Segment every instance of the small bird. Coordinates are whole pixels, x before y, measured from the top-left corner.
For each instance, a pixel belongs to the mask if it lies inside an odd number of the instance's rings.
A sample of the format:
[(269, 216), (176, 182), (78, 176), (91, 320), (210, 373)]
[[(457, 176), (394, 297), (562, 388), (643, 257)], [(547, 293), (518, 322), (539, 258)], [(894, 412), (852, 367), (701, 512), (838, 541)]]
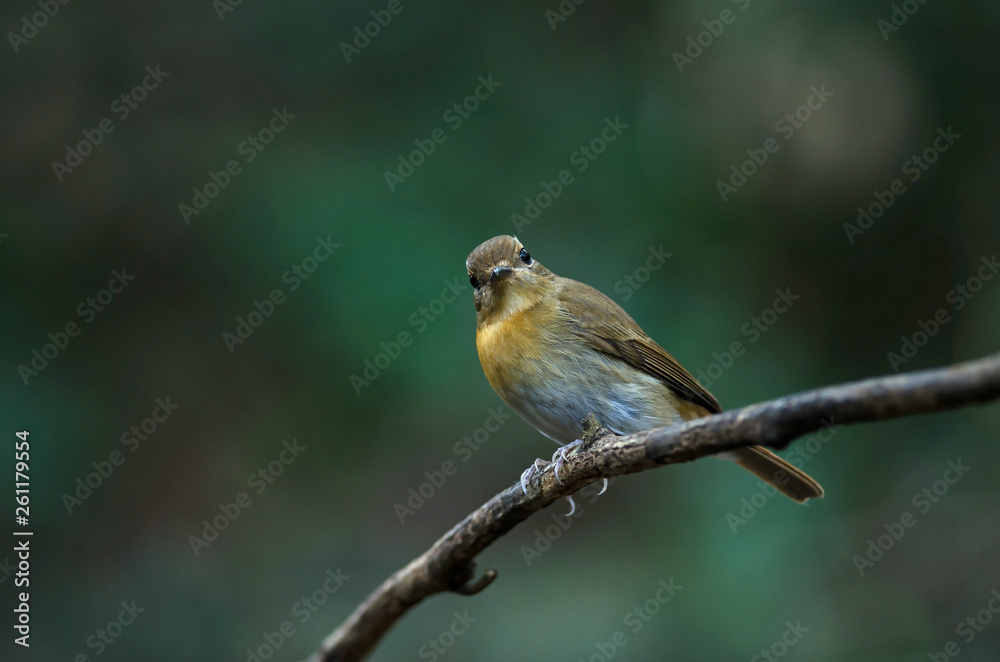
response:
[[(481, 364), (489, 383), (504, 402), (541, 433), (561, 445), (553, 456), (556, 477), (566, 454), (581, 444), (583, 420), (591, 413), (611, 432), (624, 435), (720, 413), (720, 404), (678, 361), (652, 340), (620, 306), (599, 291), (583, 283), (555, 275), (534, 259), (516, 237), (501, 235), (484, 242), (471, 253), (466, 262), (477, 314), (476, 344)], [(718, 455), (734, 461), (799, 503), (825, 494), (816, 480), (763, 447), (753, 446)], [(525, 493), (532, 475), (549, 464), (540, 458), (522, 474), (521, 483)]]

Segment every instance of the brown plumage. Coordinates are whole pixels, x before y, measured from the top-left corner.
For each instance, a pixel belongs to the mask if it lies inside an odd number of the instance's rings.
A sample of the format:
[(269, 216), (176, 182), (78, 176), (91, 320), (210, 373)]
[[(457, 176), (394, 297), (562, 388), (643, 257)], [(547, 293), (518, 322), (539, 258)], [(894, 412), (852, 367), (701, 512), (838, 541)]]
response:
[[(477, 311), (477, 348), (486, 377), (500, 397), (534, 427), (562, 445), (582, 437), (582, 420), (591, 412), (608, 428), (622, 435), (721, 412), (719, 403), (679, 362), (649, 337), (619, 305), (595, 289), (571, 279), (558, 277), (532, 258), (516, 238), (502, 235), (481, 244), (466, 260)], [(725, 455), (798, 502), (823, 495), (823, 490), (815, 480), (764, 448), (754, 446)]]

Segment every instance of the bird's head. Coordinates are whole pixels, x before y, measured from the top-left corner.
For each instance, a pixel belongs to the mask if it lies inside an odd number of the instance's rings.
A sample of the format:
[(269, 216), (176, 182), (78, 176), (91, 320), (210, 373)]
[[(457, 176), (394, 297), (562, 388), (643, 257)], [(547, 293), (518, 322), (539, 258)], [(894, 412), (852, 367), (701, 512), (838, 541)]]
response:
[(501, 235), (488, 240), (477, 247), (469, 256), (466, 263), (471, 285), (474, 289), (474, 300), (479, 324), (498, 321), (532, 306), (555, 291), (555, 276), (532, 257), (516, 237)]

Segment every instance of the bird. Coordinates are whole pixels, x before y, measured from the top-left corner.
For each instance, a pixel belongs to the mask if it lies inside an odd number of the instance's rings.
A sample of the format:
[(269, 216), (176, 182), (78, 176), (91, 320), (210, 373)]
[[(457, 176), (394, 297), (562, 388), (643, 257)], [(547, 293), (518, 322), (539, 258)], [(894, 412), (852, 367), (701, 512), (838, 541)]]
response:
[[(476, 312), (476, 344), (481, 366), (493, 390), (515, 412), (537, 430), (560, 445), (552, 458), (556, 481), (566, 456), (582, 444), (583, 420), (592, 413), (603, 426), (619, 436), (721, 413), (720, 403), (679, 362), (649, 336), (617, 303), (596, 289), (578, 281), (558, 276), (539, 263), (516, 237), (503, 235), (486, 240), (471, 252), (466, 261)], [(716, 456), (732, 460), (798, 503), (825, 495), (822, 486), (813, 478), (762, 446), (747, 446)], [(521, 486), (527, 496), (530, 478), (550, 463), (538, 458), (521, 476)]]

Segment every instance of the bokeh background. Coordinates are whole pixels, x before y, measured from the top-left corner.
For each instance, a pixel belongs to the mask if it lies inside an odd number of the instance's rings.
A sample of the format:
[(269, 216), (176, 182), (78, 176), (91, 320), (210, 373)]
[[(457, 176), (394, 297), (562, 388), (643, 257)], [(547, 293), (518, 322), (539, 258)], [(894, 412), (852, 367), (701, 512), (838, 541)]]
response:
[[(410, 3), (347, 61), (343, 48), (386, 2), (244, 2), (235, 6), (202, 2), (70, 2), (29, 39), (4, 38), (0, 241), (4, 500), (11, 515), (14, 430), (32, 433), (32, 648), (15, 648), (5, 626), (0, 658), (21, 660), (245, 660), (288, 620), (295, 630), (272, 659), (301, 660), (377, 585), (554, 446), (515, 416), (471, 452), (455, 449), (502, 405), (479, 369), (464, 259), (477, 244), (494, 235), (514, 232), (546, 267), (604, 290), (693, 372), (710, 369), (737, 340), (745, 349), (709, 387), (727, 409), (831, 383), (894, 372), (889, 357), (942, 307), (951, 320), (899, 370), (929, 368), (996, 352), (1000, 325), (1000, 279), (988, 281), (958, 310), (948, 295), (998, 252), (998, 4), (991, 2), (909, 4), (906, 23), (885, 33), (895, 7), (890, 2), (562, 2), (566, 21), (550, 22), (558, 3)], [(995, 660), (1000, 652), (1000, 618), (986, 607), (1000, 584), (998, 405), (840, 430), (804, 464), (828, 495), (804, 508), (782, 498), (764, 499), (752, 477), (723, 462), (701, 461), (621, 479), (553, 538), (562, 502), (531, 519), (480, 556), (501, 578), (478, 597), (439, 596), (415, 609), (391, 632), (373, 660), (592, 660), (618, 630), (629, 640), (615, 660), (740, 660), (767, 650), (800, 660), (924, 660), (955, 640), (963, 660)], [(179, 209), (232, 159), (242, 170), (189, 224)], [(190, 540), (243, 491), (253, 500), (213, 543), (194, 554)], [(277, 287), (287, 298), (232, 352), (223, 338)], [(908, 511), (917, 523), (862, 575), (855, 558)], [(771, 137), (781, 147), (734, 193), (721, 197), (717, 185)], [(18, 369), (71, 321), (82, 329), (27, 385)], [(438, 128), (448, 138), (392, 191), (384, 177)], [(511, 219), (564, 169), (575, 180), (530, 224)], [(71, 172), (58, 177), (52, 167), (107, 117), (115, 127)], [(628, 127), (581, 173), (570, 159), (617, 117)], [(158, 65), (168, 75), (122, 120), (111, 105)], [(356, 388), (351, 379), (404, 331), (412, 340), (371, 383)], [(861, 235), (844, 230), (898, 178), (907, 188)], [(959, 137), (912, 183), (902, 168), (950, 127)], [(959, 460), (971, 469), (924, 513), (912, 501)], [(292, 438), (306, 449), (258, 494), (247, 479), (276, 459)], [(458, 469), (401, 523), (398, 507), (448, 460)], [(671, 579), (683, 588), (638, 630), (624, 619)], [(293, 290), (282, 274), (312, 255), (319, 236), (340, 246)], [(67, 496), (116, 450), (124, 460), (83, 502), (67, 507)], [(135, 277), (102, 311), (81, 316), (77, 308), (105, 288), (115, 268)], [(18, 0), (0, 9), (2, 32), (23, 35), (39, 4)], [(141, 444), (121, 441), (167, 397), (179, 407)], [(476, 91), (480, 75), (500, 84), (455, 128), (444, 113)], [(239, 147), (283, 108), (295, 116), (262, 152)], [(833, 93), (789, 136), (775, 125), (808, 101), (812, 86)], [(786, 287), (800, 298), (752, 342), (751, 326)], [(350, 578), (302, 623), (302, 604), (337, 569)], [(132, 600), (146, 611), (102, 648), (96, 639)], [(992, 619), (969, 642), (955, 628), (982, 609)], [(1, 571), (4, 623), (10, 625), (14, 579)], [(465, 610), (474, 621), (458, 638), (440, 637)], [(790, 624), (809, 628), (786, 650), (776, 645)], [(643, 272), (651, 248), (671, 254), (654, 273)], [(690, 38), (708, 45), (678, 70)], [(737, 526), (743, 499), (762, 505)], [(449, 283), (462, 289), (453, 303), (440, 300)]]

